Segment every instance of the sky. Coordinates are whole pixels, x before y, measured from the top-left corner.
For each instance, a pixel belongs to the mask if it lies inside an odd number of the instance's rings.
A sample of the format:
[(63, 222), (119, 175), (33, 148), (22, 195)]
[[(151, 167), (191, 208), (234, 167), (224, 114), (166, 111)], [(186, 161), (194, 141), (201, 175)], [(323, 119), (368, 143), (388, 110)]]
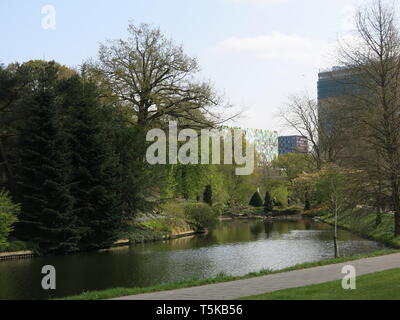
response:
[[(356, 9), (369, 0), (153, 0), (28, 0), (0, 0), (0, 24), (1, 40), (0, 63), (24, 62), (33, 59), (55, 60), (68, 66), (76, 67), (89, 58), (96, 58), (99, 44), (109, 39), (127, 38), (127, 24), (131, 19), (135, 24), (148, 23), (158, 27), (178, 44), (182, 44), (186, 53), (197, 58), (201, 68), (198, 78), (211, 81), (219, 92), (238, 110), (244, 110), (243, 115), (233, 124), (243, 127), (276, 130), (281, 134), (293, 133), (283, 125), (277, 114), (279, 109), (287, 103), (289, 96), (306, 92), (312, 97), (316, 97), (318, 69), (334, 66), (336, 62), (335, 49), (338, 40), (351, 35), (353, 28), (353, 19)], [(55, 11), (55, 28), (43, 28), (43, 22), (49, 12), (45, 9), (50, 5)]]

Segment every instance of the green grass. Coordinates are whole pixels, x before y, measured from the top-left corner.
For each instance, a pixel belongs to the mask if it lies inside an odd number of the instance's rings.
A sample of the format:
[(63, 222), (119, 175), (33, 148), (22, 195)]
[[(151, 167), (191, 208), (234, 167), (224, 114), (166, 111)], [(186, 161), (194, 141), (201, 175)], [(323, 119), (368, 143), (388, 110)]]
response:
[(269, 274), (289, 271), (338, 263), (370, 257), (379, 256), (400, 252), (400, 250), (383, 250), (371, 253), (359, 255), (315, 262), (301, 264), (277, 271), (263, 270), (238, 277), (226, 275), (221, 273), (216, 278), (203, 280), (199, 279), (194, 279), (172, 283), (162, 284), (154, 286), (141, 288), (140, 287), (130, 288), (113, 288), (104, 290), (85, 292), (79, 295), (63, 298), (60, 300), (88, 300), (107, 299), (131, 295), (161, 291), (192, 287), (210, 284), (237, 280), (257, 277)]
[(356, 278), (356, 290), (344, 290), (341, 284), (341, 280), (291, 289), (287, 289), (259, 295), (241, 298), (238, 300), (400, 300), (400, 269), (394, 269), (386, 271), (364, 275)]
[[(394, 216), (387, 213), (383, 214), (381, 225), (377, 226), (375, 225), (376, 213), (368, 209), (354, 209), (339, 216), (338, 221), (339, 226), (359, 235), (382, 242), (389, 246), (400, 248), (400, 237), (394, 237)], [(326, 214), (319, 216), (319, 219), (327, 223), (334, 224), (334, 216)]]

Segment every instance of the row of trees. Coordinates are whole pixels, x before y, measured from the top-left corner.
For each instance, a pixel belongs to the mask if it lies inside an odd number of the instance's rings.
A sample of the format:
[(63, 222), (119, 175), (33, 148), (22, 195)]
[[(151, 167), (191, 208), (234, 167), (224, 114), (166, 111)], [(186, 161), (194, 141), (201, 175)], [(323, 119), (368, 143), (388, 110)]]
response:
[(248, 177), (235, 176), (235, 165), (203, 166), (174, 164), (150, 166), (145, 160), (147, 146), (146, 133), (151, 128), (167, 129), (169, 120), (177, 120), (179, 128), (216, 128), (236, 115), (226, 114), (228, 106), (209, 83), (195, 80), (199, 69), (197, 61), (184, 53), (182, 48), (165, 37), (158, 29), (145, 24), (138, 26), (130, 24), (128, 39), (112, 41), (101, 45), (98, 60), (85, 63), (77, 71), (54, 62), (36, 61), (0, 66), (0, 178), (0, 187), (6, 189), (9, 195), (2, 194), (3, 198), (11, 199), (20, 206), (19, 220), (14, 226), (9, 211), (0, 217), (7, 217), (8, 225), (4, 228), (2, 238), (11, 231), (14, 238), (35, 243), (41, 253), (64, 253), (108, 247), (117, 239), (120, 229), (139, 214), (152, 210), (160, 201), (177, 198), (202, 200), (210, 205), (221, 203), (246, 203), (262, 176), (261, 170)]
[(62, 253), (106, 247), (114, 240), (122, 220), (120, 178), (118, 173), (120, 168), (114, 146), (115, 141), (107, 127), (107, 119), (111, 113), (99, 103), (97, 87), (81, 75), (70, 72), (65, 76), (65, 69), (53, 62), (34, 61), (21, 66), (16, 65), (2, 71), (3, 78), (13, 80), (8, 88), (13, 96), (4, 112), (9, 121), (3, 124), (2, 136), (5, 166), (9, 168), (6, 184), (14, 200), (21, 205), (21, 213), (14, 233), (19, 239), (34, 242), (44, 252)]
[(292, 97), (288, 106), (282, 113), (289, 126), (308, 139), (312, 148), (311, 155), (290, 168), (281, 160), (278, 165), (282, 168), (298, 197), (305, 203), (317, 204), (323, 202), (333, 214), (337, 215), (358, 205), (372, 207), (377, 211), (376, 224), (381, 224), (383, 212), (394, 211), (394, 235), (400, 235), (400, 95), (400, 32), (397, 21), (396, 10), (381, 0), (375, 0), (372, 4), (360, 9), (356, 16), (356, 40), (350, 43), (340, 42), (339, 59), (343, 76), (339, 81), (339, 85), (347, 89), (339, 96), (316, 101), (306, 96)]

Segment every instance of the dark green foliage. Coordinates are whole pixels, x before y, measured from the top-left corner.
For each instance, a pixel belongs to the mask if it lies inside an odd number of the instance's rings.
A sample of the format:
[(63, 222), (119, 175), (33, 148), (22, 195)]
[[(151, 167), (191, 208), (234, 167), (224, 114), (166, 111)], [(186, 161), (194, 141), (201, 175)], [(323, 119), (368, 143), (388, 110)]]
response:
[(212, 187), (211, 185), (207, 185), (205, 188), (203, 195), (203, 201), (211, 206), (212, 206)]
[(20, 184), (20, 189), (22, 196), (20, 221), (17, 229), (20, 240), (35, 241), (43, 253), (65, 253), (77, 251), (78, 247), (79, 233), (76, 228), (77, 219), (73, 211), (74, 200), (71, 194), (71, 176), (72, 170), (70, 149), (68, 143), (68, 137), (62, 126), (59, 107), (56, 100), (55, 89), (57, 68), (50, 62), (43, 70), (43, 74), (33, 95), (30, 105), (32, 115), (28, 121), (26, 130), (22, 136), (20, 144), (21, 152), (21, 163), (19, 172)]
[(146, 152), (147, 144), (143, 142), (145, 139), (145, 129), (139, 126), (133, 125), (120, 125), (114, 128), (114, 148), (118, 155), (118, 173), (121, 202), (124, 219), (130, 219), (136, 215), (139, 211), (144, 212), (151, 211), (154, 207), (155, 203), (147, 200), (146, 198), (152, 196), (151, 190), (155, 187), (159, 187), (162, 183), (162, 175), (165, 169), (163, 165), (151, 167), (144, 159)]
[(311, 210), (311, 204), (309, 199), (307, 198), (309, 197), (307, 197), (304, 203), (304, 211), (308, 211)]
[(265, 196), (264, 205), (264, 212), (267, 213), (272, 211), (273, 209), (273, 203), (269, 192), (267, 191)]
[(59, 79), (59, 67), (53, 63), (41, 64), (41, 72), (37, 72), (36, 84), (30, 96), (25, 97), (29, 112), (28, 121), (20, 128), (22, 135), (19, 143), (20, 157), (18, 174), (20, 199), (22, 206), (21, 220), (17, 225), (16, 235), (20, 239), (35, 242), (39, 247), (41, 253), (66, 253), (82, 250), (96, 249), (109, 247), (116, 239), (122, 223), (122, 184), (120, 176), (119, 159), (116, 155), (116, 150), (114, 129), (110, 130), (107, 108), (102, 106), (98, 99), (100, 95), (94, 83), (86, 82), (77, 74)]
[(68, 130), (70, 138), (72, 166), (73, 166), (71, 194), (75, 198), (74, 213), (77, 218), (77, 225), (81, 234), (81, 239), (79, 245), (81, 250), (108, 248), (116, 239), (122, 223), (122, 212), (120, 203), (118, 183), (118, 163), (113, 151), (112, 142), (105, 129), (103, 122), (105, 121), (104, 112), (99, 106), (98, 98), (99, 94), (92, 83), (85, 83), (76, 75), (75, 77), (62, 81), (59, 87), (60, 95), (63, 99), (64, 109), (68, 110), (69, 125)]
[(258, 191), (256, 191), (253, 195), (249, 203), (249, 205), (256, 207), (261, 207), (263, 206), (263, 202), (261, 197)]

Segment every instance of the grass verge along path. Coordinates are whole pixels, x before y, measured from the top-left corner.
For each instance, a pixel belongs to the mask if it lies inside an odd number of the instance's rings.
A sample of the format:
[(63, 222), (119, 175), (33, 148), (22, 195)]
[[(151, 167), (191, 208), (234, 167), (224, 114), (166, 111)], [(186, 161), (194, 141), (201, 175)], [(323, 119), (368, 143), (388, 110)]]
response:
[(346, 290), (342, 289), (341, 280), (291, 289), (287, 289), (243, 298), (239, 298), (239, 300), (400, 300), (400, 268), (364, 275), (356, 278), (356, 290)]

